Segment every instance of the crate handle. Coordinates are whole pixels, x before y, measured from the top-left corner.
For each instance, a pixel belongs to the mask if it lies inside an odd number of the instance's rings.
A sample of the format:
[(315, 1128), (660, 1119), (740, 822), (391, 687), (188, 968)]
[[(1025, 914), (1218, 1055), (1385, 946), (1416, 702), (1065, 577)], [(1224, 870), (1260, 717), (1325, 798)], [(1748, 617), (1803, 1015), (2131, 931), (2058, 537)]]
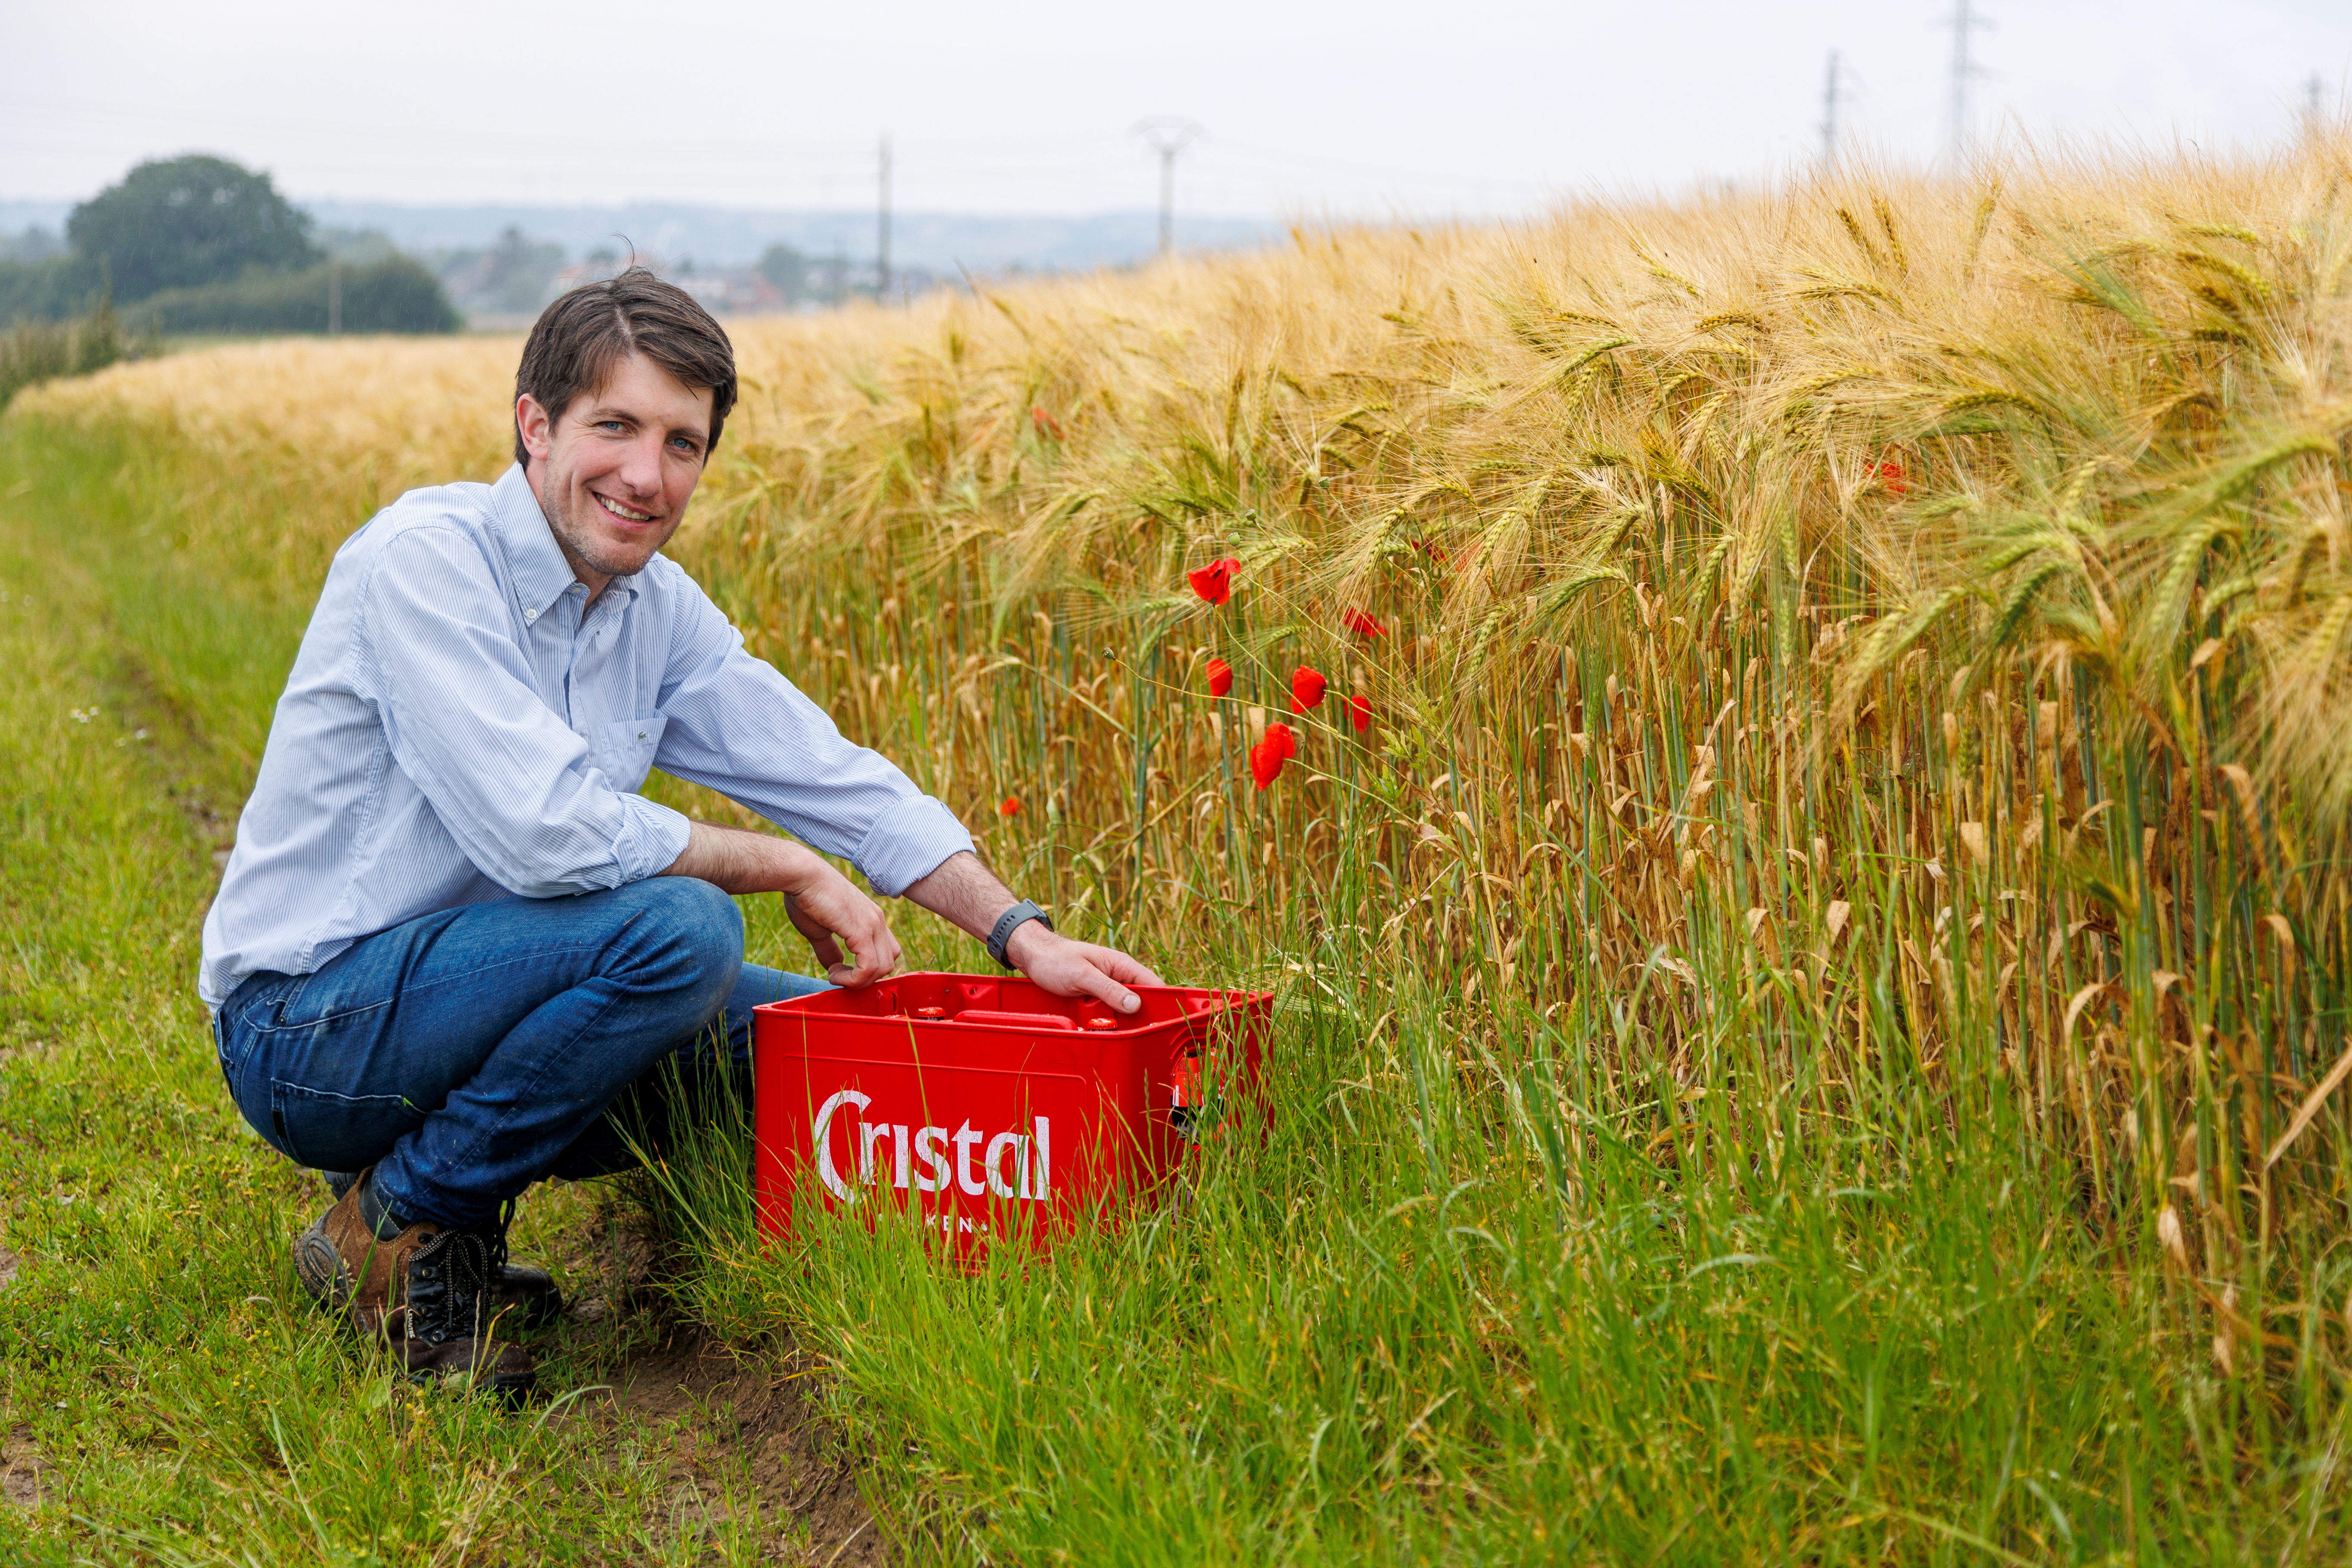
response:
[(952, 1022), (1014, 1026), (1037, 1029), (1076, 1031), (1078, 1026), (1075, 1021), (1062, 1015), (1003, 1010), (968, 1008), (953, 1016)]

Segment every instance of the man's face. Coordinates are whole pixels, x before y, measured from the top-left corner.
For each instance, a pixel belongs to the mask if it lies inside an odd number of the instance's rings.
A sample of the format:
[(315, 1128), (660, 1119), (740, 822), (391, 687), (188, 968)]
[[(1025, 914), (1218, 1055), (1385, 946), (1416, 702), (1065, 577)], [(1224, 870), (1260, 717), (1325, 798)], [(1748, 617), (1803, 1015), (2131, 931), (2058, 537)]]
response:
[(633, 353), (617, 363), (603, 387), (580, 394), (560, 415), (552, 415), (528, 394), (518, 400), (517, 416), (522, 441), (531, 458), (526, 474), (569, 564), (593, 593), (600, 593), (610, 578), (637, 573), (674, 533), (683, 516), (708, 455), (712, 389), (688, 387), (642, 354)]

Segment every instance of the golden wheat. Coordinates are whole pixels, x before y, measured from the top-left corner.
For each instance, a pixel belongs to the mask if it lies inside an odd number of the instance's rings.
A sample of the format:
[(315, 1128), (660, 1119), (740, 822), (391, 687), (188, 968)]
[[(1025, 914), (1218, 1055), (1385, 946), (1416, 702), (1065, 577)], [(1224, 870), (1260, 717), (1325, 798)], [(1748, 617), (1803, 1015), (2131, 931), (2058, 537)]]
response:
[[(2222, 1272), (2293, 1203), (2342, 1201), (2343, 1112), (2307, 1095), (2345, 1049), (2352, 593), (2343, 438), (2352, 426), (2352, 166), (2342, 141), (2318, 139), (2270, 161), (2020, 162), (1954, 184), (1853, 174), (1780, 194), (1680, 207), (1575, 207), (1528, 226), (1301, 233), (1269, 253), (737, 329), (746, 394), (677, 551), (743, 620), (753, 645), (977, 820), (1016, 800), (990, 845), (1082, 914), (1229, 971), (1242, 952), (1454, 976), (1464, 1071), (1492, 1072), (1534, 1028), (1608, 1023), (1628, 1103), (1725, 1047), (1726, 1020), (1853, 1087), (1889, 1066), (1951, 1077), (1955, 1051), (1990, 1059), (2050, 1143), (2074, 1151), (2102, 1214), (2171, 1216), (2164, 1246)], [(312, 583), (331, 542), (399, 488), (504, 465), (511, 341), (233, 348), (128, 366), (26, 395), (26, 416), (150, 426), (202, 475), (198, 542), (285, 555), (289, 584)], [(1372, 708), (1368, 735), (1316, 711), (1298, 768), (1261, 794), (1239, 763), (1304, 661)], [(1184, 568), (1231, 553), (1242, 562), (1234, 604), (1213, 609), (1185, 590)], [(1238, 697), (1212, 701), (1199, 674), (1213, 652), (1243, 672)]]

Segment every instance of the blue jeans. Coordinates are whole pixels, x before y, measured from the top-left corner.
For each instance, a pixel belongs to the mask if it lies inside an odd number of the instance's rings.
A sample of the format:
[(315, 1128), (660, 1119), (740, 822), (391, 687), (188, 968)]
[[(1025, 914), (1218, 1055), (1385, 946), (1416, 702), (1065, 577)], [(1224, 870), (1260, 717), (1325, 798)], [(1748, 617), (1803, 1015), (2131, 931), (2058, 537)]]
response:
[(741, 917), (731, 897), (698, 879), (662, 876), (608, 890), (554, 900), (506, 899), (430, 914), (364, 939), (310, 975), (252, 974), (219, 1010), (215, 1022), (224, 1072), (238, 1110), (267, 1142), (302, 1165), (337, 1172), (375, 1167), (374, 1192), (404, 1221), (479, 1226), (537, 1179), (602, 1176), (636, 1164), (622, 1128), (659, 1146), (664, 1127), (707, 1094), (748, 1093), (751, 1007), (825, 988), (825, 983), (744, 963)]

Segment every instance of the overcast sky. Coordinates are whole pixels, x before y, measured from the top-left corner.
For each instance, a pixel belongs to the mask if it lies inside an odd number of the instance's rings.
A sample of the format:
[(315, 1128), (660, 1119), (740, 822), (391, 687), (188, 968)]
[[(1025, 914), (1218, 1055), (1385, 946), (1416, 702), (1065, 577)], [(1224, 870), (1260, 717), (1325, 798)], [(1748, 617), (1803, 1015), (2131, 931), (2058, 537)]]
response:
[[(1222, 214), (1469, 214), (1528, 209), (1556, 195), (1768, 178), (1813, 155), (1827, 52), (1841, 50), (1852, 74), (1842, 119), (1855, 142), (1924, 163), (1945, 145), (1954, 0), (1193, 0), (1147, 6), (1106, 0), (809, 5), (706, 0), (688, 5), (435, 0), (359, 5), (338, 0), (77, 0), (70, 5), (5, 0), (0, 46), (0, 198), (82, 198), (145, 157), (211, 150), (269, 170), (290, 195), (415, 202), (572, 203), (666, 198), (751, 206), (856, 206), (872, 202), (876, 138), (894, 135), (898, 206), (997, 213), (1071, 213), (1150, 206), (1157, 200), (1156, 163), (1129, 129), (1144, 115), (1189, 116), (1205, 133), (1180, 163), (1179, 205)], [(2316, 74), (2334, 110), (2352, 68), (2352, 5), (2312, 0), (1979, 0), (1977, 131), (2245, 145), (2283, 134)]]

